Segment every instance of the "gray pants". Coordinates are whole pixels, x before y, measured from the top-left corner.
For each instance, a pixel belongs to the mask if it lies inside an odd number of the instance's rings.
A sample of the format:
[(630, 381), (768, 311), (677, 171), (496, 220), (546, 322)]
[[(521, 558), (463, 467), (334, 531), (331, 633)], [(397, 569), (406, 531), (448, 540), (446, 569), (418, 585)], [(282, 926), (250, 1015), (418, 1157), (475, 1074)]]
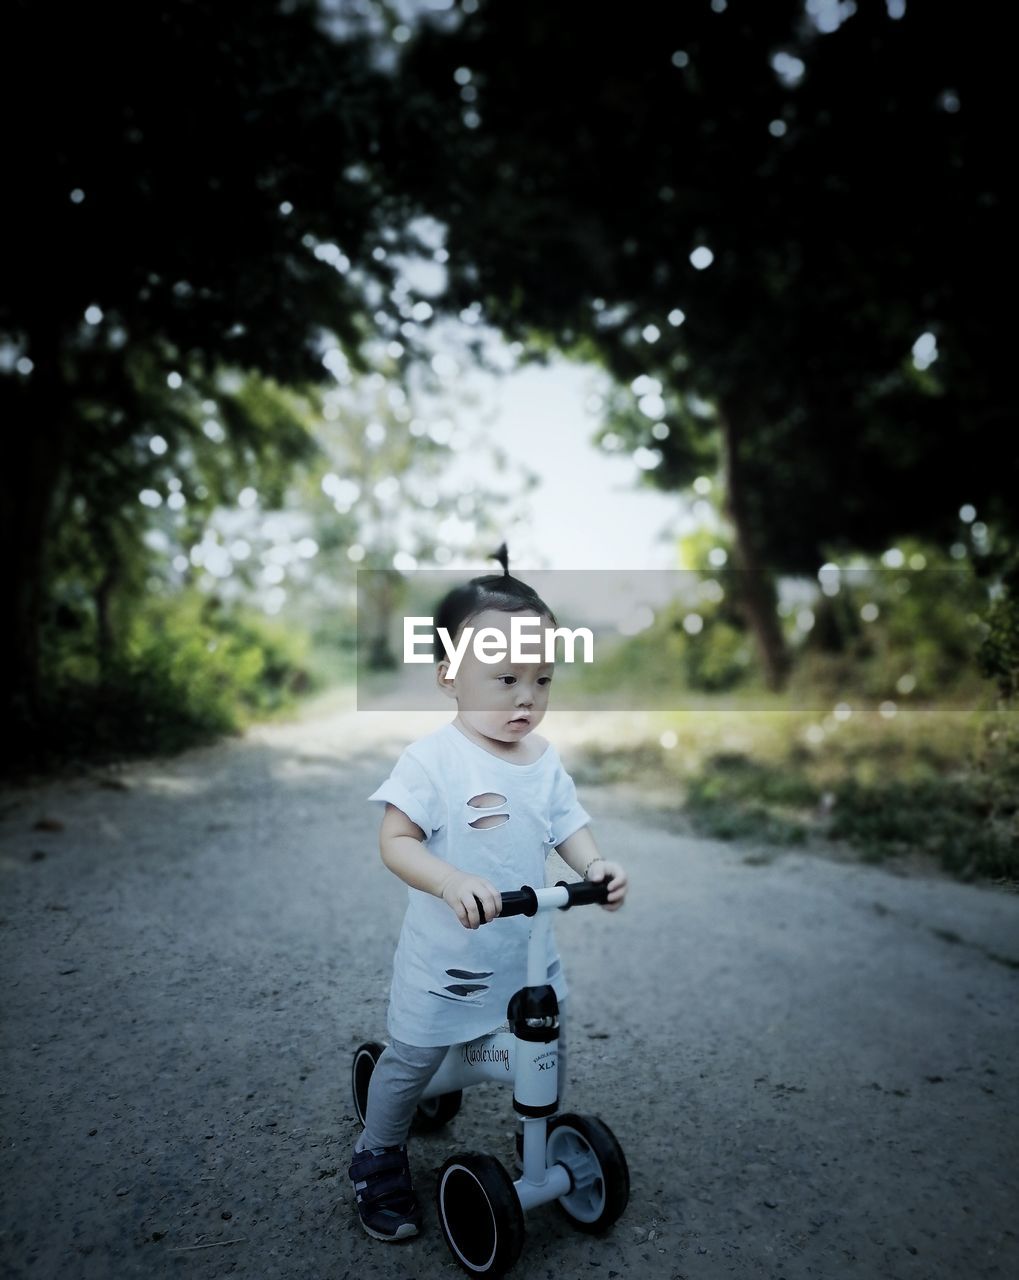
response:
[[(368, 1091), (366, 1125), (355, 1147), (356, 1152), (370, 1146), (375, 1152), (385, 1147), (400, 1146), (406, 1142), (412, 1120), (421, 1096), (448, 1050), (448, 1046), (425, 1047), (409, 1045), (395, 1039), (382, 1054), (372, 1074)], [(558, 1071), (560, 1105), (564, 1097), (566, 1054), (564, 1000), (559, 1011)]]

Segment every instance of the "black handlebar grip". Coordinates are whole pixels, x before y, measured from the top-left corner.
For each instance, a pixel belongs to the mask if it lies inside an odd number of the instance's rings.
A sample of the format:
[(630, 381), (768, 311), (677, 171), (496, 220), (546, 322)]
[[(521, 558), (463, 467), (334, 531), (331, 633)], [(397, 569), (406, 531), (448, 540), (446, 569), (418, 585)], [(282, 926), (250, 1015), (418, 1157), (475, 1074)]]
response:
[(528, 886), (524, 886), (518, 891), (509, 891), (501, 893), (502, 906), (500, 916), (522, 915), (533, 916), (537, 913), (537, 897), (534, 889)]
[(567, 883), (563, 881), (557, 882), (557, 886), (561, 886), (567, 889), (569, 896), (567, 904), (559, 909), (568, 910), (571, 906), (594, 904), (603, 904), (607, 902), (609, 889), (609, 879), (595, 882), (581, 881)]

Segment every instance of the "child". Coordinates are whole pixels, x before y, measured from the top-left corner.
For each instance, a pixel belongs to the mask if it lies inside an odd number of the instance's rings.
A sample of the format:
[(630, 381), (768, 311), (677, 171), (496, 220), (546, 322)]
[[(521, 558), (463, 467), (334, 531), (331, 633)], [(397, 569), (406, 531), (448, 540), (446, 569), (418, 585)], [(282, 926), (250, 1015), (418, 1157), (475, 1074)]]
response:
[[(509, 999), (524, 982), (529, 919), (517, 915), (486, 929), (502, 910), (499, 889), (545, 884), (545, 858), (553, 846), (571, 868), (591, 881), (609, 880), (608, 910), (618, 910), (625, 898), (627, 879), (620, 865), (602, 859), (587, 824), (591, 822), (553, 746), (533, 732), (546, 714), (554, 663), (481, 663), (469, 645), (454, 679), (437, 629), (444, 627), (455, 645), (464, 626), (497, 628), (509, 644), (511, 614), (540, 618), (542, 627), (557, 625), (549, 609), (529, 586), (509, 575), (505, 543), (497, 552), (504, 574), (478, 577), (447, 594), (435, 617), (438, 687), (458, 703), (455, 719), (405, 749), (388, 779), (368, 799), (386, 803), (380, 831), (381, 858), (409, 887), (409, 902), (395, 956), (387, 1023), (391, 1042), (374, 1068), (367, 1099), (366, 1123), (349, 1168), (362, 1225), (375, 1239), (400, 1240), (416, 1235), (422, 1221), (411, 1181), (405, 1141), (420, 1097), (451, 1044), (470, 1041), (504, 1024)], [(550, 930), (547, 974), (562, 1008), (568, 991)], [(559, 1056), (561, 1072), (565, 1046), (561, 1018)], [(534, 650), (533, 631), (524, 646)]]

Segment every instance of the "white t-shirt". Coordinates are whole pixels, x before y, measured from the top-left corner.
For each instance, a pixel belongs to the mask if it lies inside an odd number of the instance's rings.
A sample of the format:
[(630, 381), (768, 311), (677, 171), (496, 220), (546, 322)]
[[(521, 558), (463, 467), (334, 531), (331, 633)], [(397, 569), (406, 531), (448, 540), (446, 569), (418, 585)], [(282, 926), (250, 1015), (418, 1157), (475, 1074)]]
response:
[[(457, 868), (485, 878), (501, 891), (544, 886), (547, 853), (592, 820), (577, 798), (575, 786), (551, 743), (531, 764), (516, 765), (479, 746), (451, 722), (405, 748), (387, 780), (367, 799), (394, 804), (424, 831), (428, 850)], [(527, 916), (502, 917), (475, 930), (465, 928), (444, 900), (408, 886), (408, 905), (395, 955), (387, 1024), (390, 1036), (409, 1044), (431, 1046), (460, 1043), (488, 1033), (505, 1023), (509, 998), (526, 983), (526, 953), (531, 921)], [(568, 993), (551, 930), (548, 947), (548, 978), (560, 1000)], [(509, 819), (497, 825), (478, 828), (469, 825), (485, 815), (504, 815)], [(480, 808), (467, 802), (486, 795), (505, 799)]]

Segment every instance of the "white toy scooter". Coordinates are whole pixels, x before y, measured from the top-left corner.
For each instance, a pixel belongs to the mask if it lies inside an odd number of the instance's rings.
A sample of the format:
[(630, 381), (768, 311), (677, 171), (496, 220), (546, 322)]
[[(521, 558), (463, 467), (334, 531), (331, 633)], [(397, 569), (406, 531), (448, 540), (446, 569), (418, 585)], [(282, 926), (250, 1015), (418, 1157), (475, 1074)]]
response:
[[(629, 1198), (629, 1173), (624, 1153), (608, 1126), (595, 1117), (573, 1113), (558, 1114), (558, 1007), (554, 990), (546, 981), (546, 941), (552, 910), (607, 901), (608, 882), (579, 882), (538, 889), (527, 887), (501, 894), (501, 917), (522, 914), (535, 918), (528, 942), (527, 985), (512, 997), (507, 1014), (510, 1031), (499, 1030), (470, 1042), (451, 1046), (425, 1091), (415, 1117), (417, 1129), (439, 1129), (459, 1111), (463, 1089), (487, 1081), (513, 1085), (513, 1106), (524, 1122), (522, 1174), (515, 1182), (495, 1156), (471, 1151), (450, 1156), (440, 1170), (436, 1192), (439, 1223), (448, 1247), (462, 1267), (472, 1275), (500, 1275), (513, 1265), (524, 1247), (524, 1211), (554, 1200), (579, 1230), (604, 1232), (623, 1213)], [(371, 1041), (356, 1049), (351, 1074), (356, 1117), (364, 1124), (370, 1077), (385, 1046)]]

